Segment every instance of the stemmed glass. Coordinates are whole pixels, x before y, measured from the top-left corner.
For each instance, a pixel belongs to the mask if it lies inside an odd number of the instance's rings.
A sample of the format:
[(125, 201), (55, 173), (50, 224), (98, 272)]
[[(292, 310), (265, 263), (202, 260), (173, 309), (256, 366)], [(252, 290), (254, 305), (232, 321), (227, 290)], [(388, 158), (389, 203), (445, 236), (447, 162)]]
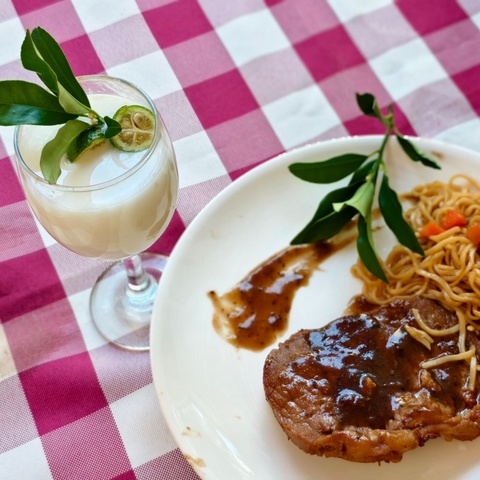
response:
[[(121, 98), (132, 104), (145, 106), (154, 113), (155, 127), (152, 143), (147, 150), (135, 153), (115, 151), (113, 146), (92, 149), (91, 158), (79, 158), (75, 164), (65, 163), (66, 176), (64, 181), (54, 185), (48, 183), (39, 174), (38, 136), (43, 137), (50, 127), (18, 126), (15, 131), (14, 142), (20, 180), (31, 208), (41, 224), (58, 242), (70, 250), (84, 256), (114, 261), (95, 283), (90, 296), (90, 310), (94, 323), (105, 338), (123, 348), (134, 350), (149, 350), (149, 328), (153, 304), (159, 280), (166, 263), (165, 256), (145, 252), (161, 235), (169, 223), (174, 212), (178, 193), (178, 174), (173, 146), (162, 119), (151, 98), (139, 88), (123, 80), (99, 75), (78, 78), (87, 95), (100, 94), (108, 104)], [(95, 155), (102, 155), (102, 168), (113, 177), (96, 182), (90, 163)]]

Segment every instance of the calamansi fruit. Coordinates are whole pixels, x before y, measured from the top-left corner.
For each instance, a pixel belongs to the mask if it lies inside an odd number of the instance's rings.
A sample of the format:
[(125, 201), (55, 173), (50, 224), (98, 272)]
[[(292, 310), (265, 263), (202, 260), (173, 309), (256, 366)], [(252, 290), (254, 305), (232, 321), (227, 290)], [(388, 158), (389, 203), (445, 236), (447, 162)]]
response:
[(113, 119), (117, 121), (122, 128), (121, 132), (110, 139), (113, 144), (118, 148), (124, 151), (140, 151), (148, 148), (152, 144), (155, 128), (155, 119), (154, 115), (148, 108), (138, 105), (129, 105), (121, 107), (114, 115)]

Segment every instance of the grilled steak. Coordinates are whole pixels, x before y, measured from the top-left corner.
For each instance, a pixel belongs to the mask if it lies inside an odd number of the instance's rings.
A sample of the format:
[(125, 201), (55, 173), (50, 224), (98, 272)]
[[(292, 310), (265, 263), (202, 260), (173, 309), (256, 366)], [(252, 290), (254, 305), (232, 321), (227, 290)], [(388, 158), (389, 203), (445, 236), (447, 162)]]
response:
[[(477, 403), (478, 382), (474, 391), (468, 389), (469, 365), (463, 359), (427, 369), (420, 368), (420, 362), (442, 355), (458, 353), (458, 334), (437, 337), (430, 350), (406, 331), (406, 325), (419, 328), (411, 309), (416, 309), (426, 324), (431, 328), (444, 329), (457, 323), (456, 315), (430, 300), (417, 297), (409, 301), (397, 300), (364, 314), (342, 317), (319, 329), (299, 331), (269, 353), (264, 366), (263, 380), (266, 397), (278, 422), (292, 442), (309, 454), (337, 457), (356, 462), (399, 462), (403, 453), (423, 445), (427, 440), (437, 438), (471, 440), (480, 435), (480, 407)], [(478, 337), (470, 332), (466, 339), (467, 347), (478, 344)]]

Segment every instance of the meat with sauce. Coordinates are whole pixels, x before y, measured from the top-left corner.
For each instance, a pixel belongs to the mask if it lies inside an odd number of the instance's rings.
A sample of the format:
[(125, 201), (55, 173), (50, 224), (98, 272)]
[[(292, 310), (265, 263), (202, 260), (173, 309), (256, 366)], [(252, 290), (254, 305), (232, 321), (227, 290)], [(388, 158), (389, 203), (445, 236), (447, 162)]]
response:
[[(268, 354), (264, 367), (263, 379), (266, 398), (278, 422), (291, 441), (307, 453), (329, 457), (337, 457), (356, 462), (399, 462), (404, 453), (417, 447), (434, 438), (472, 440), (480, 435), (480, 407), (477, 403), (477, 384), (474, 390), (468, 388), (470, 366), (464, 359), (425, 369), (419, 365), (424, 361), (444, 355), (458, 353), (458, 334), (437, 337), (430, 349), (407, 332), (409, 327), (420, 329), (413, 313), (414, 308), (430, 328), (444, 329), (457, 323), (456, 315), (430, 300), (417, 297), (410, 300), (397, 300), (367, 313), (344, 316), (319, 329), (298, 331)], [(467, 347), (478, 342), (478, 337), (470, 332), (467, 337)]]

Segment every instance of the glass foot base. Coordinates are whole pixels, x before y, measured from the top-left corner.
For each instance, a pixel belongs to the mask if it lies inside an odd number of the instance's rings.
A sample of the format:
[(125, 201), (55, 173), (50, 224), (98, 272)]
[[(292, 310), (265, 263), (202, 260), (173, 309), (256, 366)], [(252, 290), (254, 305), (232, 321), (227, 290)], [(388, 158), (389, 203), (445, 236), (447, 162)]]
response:
[(146, 287), (135, 290), (129, 288), (125, 267), (122, 262), (113, 263), (98, 279), (93, 288), (90, 299), (90, 312), (94, 323), (100, 332), (107, 340), (124, 349), (136, 351), (147, 351), (150, 347), (150, 325), (153, 305), (160, 277), (166, 265), (167, 257), (152, 253), (146, 252), (139, 255), (148, 280)]

